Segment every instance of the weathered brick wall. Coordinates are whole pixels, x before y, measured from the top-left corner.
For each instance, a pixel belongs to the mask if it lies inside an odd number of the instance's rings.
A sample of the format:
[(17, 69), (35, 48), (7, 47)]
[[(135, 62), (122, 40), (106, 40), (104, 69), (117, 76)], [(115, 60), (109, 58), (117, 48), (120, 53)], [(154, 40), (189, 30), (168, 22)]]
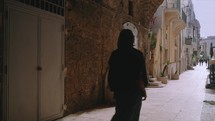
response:
[[(146, 2), (140, 2), (145, 0), (134, 0), (134, 17), (128, 16), (128, 1), (126, 0), (68, 0), (66, 3), (66, 41), (65, 45), (66, 49), (65, 53), (66, 57), (66, 63), (67, 71), (65, 81), (65, 103), (67, 106), (66, 114), (73, 112), (91, 107), (97, 105), (102, 102), (104, 95), (104, 82), (107, 69), (107, 62), (112, 50), (116, 49), (116, 45), (119, 33), (122, 28), (123, 24), (128, 21), (134, 23), (138, 29), (140, 33), (139, 35), (142, 41), (141, 50), (147, 55), (149, 43), (147, 39), (147, 28), (147, 24), (149, 17), (154, 15), (152, 13), (146, 12), (151, 10), (151, 4), (156, 7), (153, 2), (148, 2), (148, 10), (144, 4)], [(142, 8), (144, 8), (145, 12), (142, 12)], [(153, 8), (154, 12), (155, 12), (156, 8)]]

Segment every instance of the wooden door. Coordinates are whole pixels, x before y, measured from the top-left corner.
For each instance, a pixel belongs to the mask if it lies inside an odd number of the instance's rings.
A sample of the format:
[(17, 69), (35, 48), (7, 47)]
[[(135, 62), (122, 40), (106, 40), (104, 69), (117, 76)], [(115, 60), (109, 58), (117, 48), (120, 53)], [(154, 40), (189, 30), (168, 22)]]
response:
[(8, 121), (37, 121), (38, 103), (38, 77), (37, 73), (38, 55), (38, 30), (37, 32), (38, 27), (37, 20), (38, 20), (36, 16), (13, 9), (9, 9), (8, 28), (9, 28), (8, 33), (8, 71)]
[(8, 16), (6, 21), (7, 25), (6, 33), (7, 33), (6, 39), (7, 43), (7, 64), (8, 68), (7, 81), (4, 93), (6, 96), (6, 108), (4, 112), (6, 116), (5, 120), (10, 121), (41, 121), (52, 120), (62, 116), (63, 115), (64, 93), (63, 67), (64, 57), (64, 36), (62, 28), (64, 24), (64, 20), (62, 17), (56, 16), (35, 8), (20, 4), (17, 7), (15, 3), (7, 6)]
[(62, 30), (63, 22), (53, 18), (52, 19), (48, 18), (42, 18), (41, 21), (41, 56), (40, 54), (41, 60), (41, 68), (42, 66), (40, 85), (40, 103), (41, 107), (40, 110), (40, 114), (41, 120), (44, 120), (56, 117), (57, 116), (62, 115), (63, 105), (63, 100), (64, 96), (63, 91), (63, 75), (62, 70), (63, 64), (62, 60), (63, 50), (63, 34)]

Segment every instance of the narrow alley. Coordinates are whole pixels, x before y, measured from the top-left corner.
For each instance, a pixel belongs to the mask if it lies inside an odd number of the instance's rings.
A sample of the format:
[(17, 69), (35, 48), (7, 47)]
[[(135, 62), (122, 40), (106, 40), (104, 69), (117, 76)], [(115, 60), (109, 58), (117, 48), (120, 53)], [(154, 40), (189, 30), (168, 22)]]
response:
[[(147, 88), (148, 97), (146, 101), (143, 102), (141, 112), (140, 121), (215, 121), (212, 116), (215, 110), (215, 106), (211, 105), (207, 101), (215, 100), (214, 95), (214, 90), (205, 88), (206, 79), (209, 72), (206, 68), (206, 65), (201, 66), (197, 65), (194, 70), (190, 70), (186, 71), (180, 75), (180, 80), (169, 80), (167, 85), (162, 88)], [(56, 120), (59, 121), (109, 121), (114, 113), (114, 107), (109, 107), (111, 108), (96, 109), (89, 111), (80, 112), (75, 114), (72, 114), (61, 119)]]

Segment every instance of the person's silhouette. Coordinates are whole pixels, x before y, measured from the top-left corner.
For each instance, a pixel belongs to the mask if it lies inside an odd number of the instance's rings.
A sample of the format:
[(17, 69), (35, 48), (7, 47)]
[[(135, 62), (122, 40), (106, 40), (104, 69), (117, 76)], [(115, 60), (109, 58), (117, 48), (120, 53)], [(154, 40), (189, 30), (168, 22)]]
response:
[(144, 57), (142, 52), (134, 48), (133, 49), (134, 40), (134, 36), (131, 30), (125, 29), (123, 29), (120, 33), (118, 40), (118, 49), (114, 50), (111, 55), (109, 60), (109, 64), (108, 83), (110, 88), (114, 93), (114, 97), (116, 101), (115, 113), (111, 121), (139, 121), (139, 115), (142, 103), (142, 97), (144, 97), (143, 101), (147, 97), (145, 89), (148, 83)]

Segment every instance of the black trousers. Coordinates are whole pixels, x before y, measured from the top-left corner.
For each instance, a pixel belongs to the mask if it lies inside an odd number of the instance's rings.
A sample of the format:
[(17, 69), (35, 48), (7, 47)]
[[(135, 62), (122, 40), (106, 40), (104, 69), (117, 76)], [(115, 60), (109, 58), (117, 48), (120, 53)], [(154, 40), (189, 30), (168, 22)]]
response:
[(139, 121), (139, 117), (142, 104), (142, 98), (141, 94), (135, 91), (132, 91), (128, 92), (115, 92), (114, 94), (116, 102), (115, 111), (115, 113), (111, 120), (112, 121)]

